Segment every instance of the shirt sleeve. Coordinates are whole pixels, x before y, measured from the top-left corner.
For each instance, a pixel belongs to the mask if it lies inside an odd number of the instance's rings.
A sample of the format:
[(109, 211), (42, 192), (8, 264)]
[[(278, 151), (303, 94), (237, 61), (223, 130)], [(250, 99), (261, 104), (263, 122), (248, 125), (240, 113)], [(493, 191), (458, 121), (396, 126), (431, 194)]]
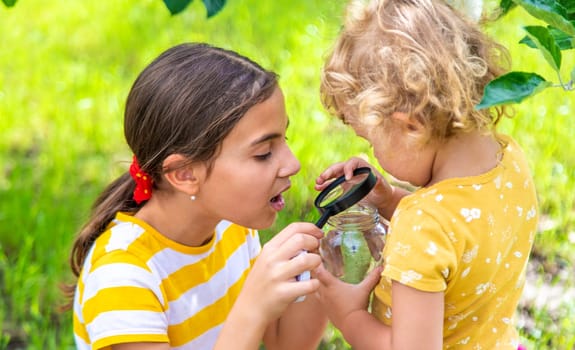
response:
[(403, 284), (422, 291), (433, 292), (445, 291), (447, 287), (447, 282), (457, 267), (456, 251), (449, 234), (435, 218), (418, 207), (405, 209), (392, 220), (384, 251), (385, 265), (382, 277), (397, 281)]

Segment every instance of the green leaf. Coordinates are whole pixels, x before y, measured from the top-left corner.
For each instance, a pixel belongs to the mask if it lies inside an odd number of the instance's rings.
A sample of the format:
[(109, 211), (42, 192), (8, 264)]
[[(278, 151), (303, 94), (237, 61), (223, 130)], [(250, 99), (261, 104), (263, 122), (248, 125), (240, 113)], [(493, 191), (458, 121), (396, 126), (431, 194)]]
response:
[(2, 1), (6, 7), (13, 7), (17, 1), (18, 0), (2, 0)]
[(573, 22), (574, 19), (575, 21), (575, 1), (571, 0), (558, 0), (561, 5), (566, 9), (567, 17), (569, 20)]
[(516, 4), (511, 0), (501, 0), (499, 4), (499, 7), (501, 11), (501, 15), (503, 15), (507, 14), (510, 10), (516, 6)]
[(525, 26), (524, 28), (527, 32), (530, 39), (532, 40), (543, 55), (546, 61), (552, 66), (555, 71), (559, 72), (561, 65), (561, 60), (562, 58), (561, 51), (556, 42), (554, 38), (546, 27), (540, 26)]
[[(193, 0), (163, 0), (166, 6), (169, 10), (172, 15), (178, 14), (184, 10)], [(213, 16), (219, 12), (224, 6), (227, 0), (202, 0), (207, 11), (207, 17), (209, 18)]]
[(568, 19), (568, 12), (564, 6), (554, 0), (512, 0), (516, 3), (524, 8), (529, 13), (533, 16), (553, 26), (570, 35), (575, 35), (575, 24)]
[(548, 87), (550, 83), (536, 73), (524, 72), (510, 72), (488, 83), (485, 88), (483, 97), (479, 104), (474, 108), (478, 110), (499, 105), (510, 103), (518, 103)]
[(163, 0), (166, 6), (172, 15), (175, 15), (183, 11), (192, 1), (193, 0)]
[[(568, 35), (561, 31), (553, 27), (549, 26), (547, 28), (549, 32), (553, 37), (560, 50), (567, 50), (575, 48), (575, 37)], [(518, 42), (524, 44), (532, 48), (537, 48), (536, 44), (528, 37), (530, 36), (526, 36)]]
[(574, 84), (575, 84), (575, 68), (574, 66), (573, 70), (572, 70), (570, 75), (571, 79), (571, 83)]
[(226, 0), (202, 0), (207, 10), (207, 17), (209, 18), (213, 16), (219, 12), (224, 6), (226, 2)]

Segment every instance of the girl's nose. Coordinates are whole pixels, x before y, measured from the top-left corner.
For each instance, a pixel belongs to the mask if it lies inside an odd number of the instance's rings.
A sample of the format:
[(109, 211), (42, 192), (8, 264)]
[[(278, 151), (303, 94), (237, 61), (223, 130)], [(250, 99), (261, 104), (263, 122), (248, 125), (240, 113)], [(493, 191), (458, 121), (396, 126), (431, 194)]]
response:
[(286, 146), (286, 153), (282, 163), (283, 163), (279, 172), (279, 177), (288, 177), (294, 175), (300, 171), (301, 165), (299, 161), (295, 156), (289, 147)]

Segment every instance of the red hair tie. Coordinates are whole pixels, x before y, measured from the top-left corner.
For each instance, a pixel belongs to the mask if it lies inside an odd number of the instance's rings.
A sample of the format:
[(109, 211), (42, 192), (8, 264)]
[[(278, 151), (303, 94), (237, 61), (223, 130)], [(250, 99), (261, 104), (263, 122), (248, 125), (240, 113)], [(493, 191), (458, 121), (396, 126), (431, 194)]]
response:
[(136, 184), (135, 189), (133, 193), (133, 198), (138, 205), (143, 201), (149, 200), (151, 198), (153, 181), (149, 174), (141, 170), (137, 159), (134, 154), (132, 163), (129, 170), (131, 175), (134, 180)]

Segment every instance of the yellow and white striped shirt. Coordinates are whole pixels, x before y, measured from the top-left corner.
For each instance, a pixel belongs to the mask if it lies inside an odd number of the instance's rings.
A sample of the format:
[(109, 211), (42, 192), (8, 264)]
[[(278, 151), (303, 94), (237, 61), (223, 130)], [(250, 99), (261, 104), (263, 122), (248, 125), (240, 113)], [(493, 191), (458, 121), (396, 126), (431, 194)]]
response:
[(240, 291), (253, 262), (261, 249), (257, 231), (245, 228), (226, 221), (219, 222), (212, 240), (202, 247), (185, 246), (170, 240), (142, 221), (124, 213), (119, 213), (104, 233), (96, 240), (87, 257), (78, 281), (74, 304), (74, 333), (78, 349), (105, 349), (114, 344), (130, 342), (169, 342), (173, 349), (212, 349), (217, 336)]

